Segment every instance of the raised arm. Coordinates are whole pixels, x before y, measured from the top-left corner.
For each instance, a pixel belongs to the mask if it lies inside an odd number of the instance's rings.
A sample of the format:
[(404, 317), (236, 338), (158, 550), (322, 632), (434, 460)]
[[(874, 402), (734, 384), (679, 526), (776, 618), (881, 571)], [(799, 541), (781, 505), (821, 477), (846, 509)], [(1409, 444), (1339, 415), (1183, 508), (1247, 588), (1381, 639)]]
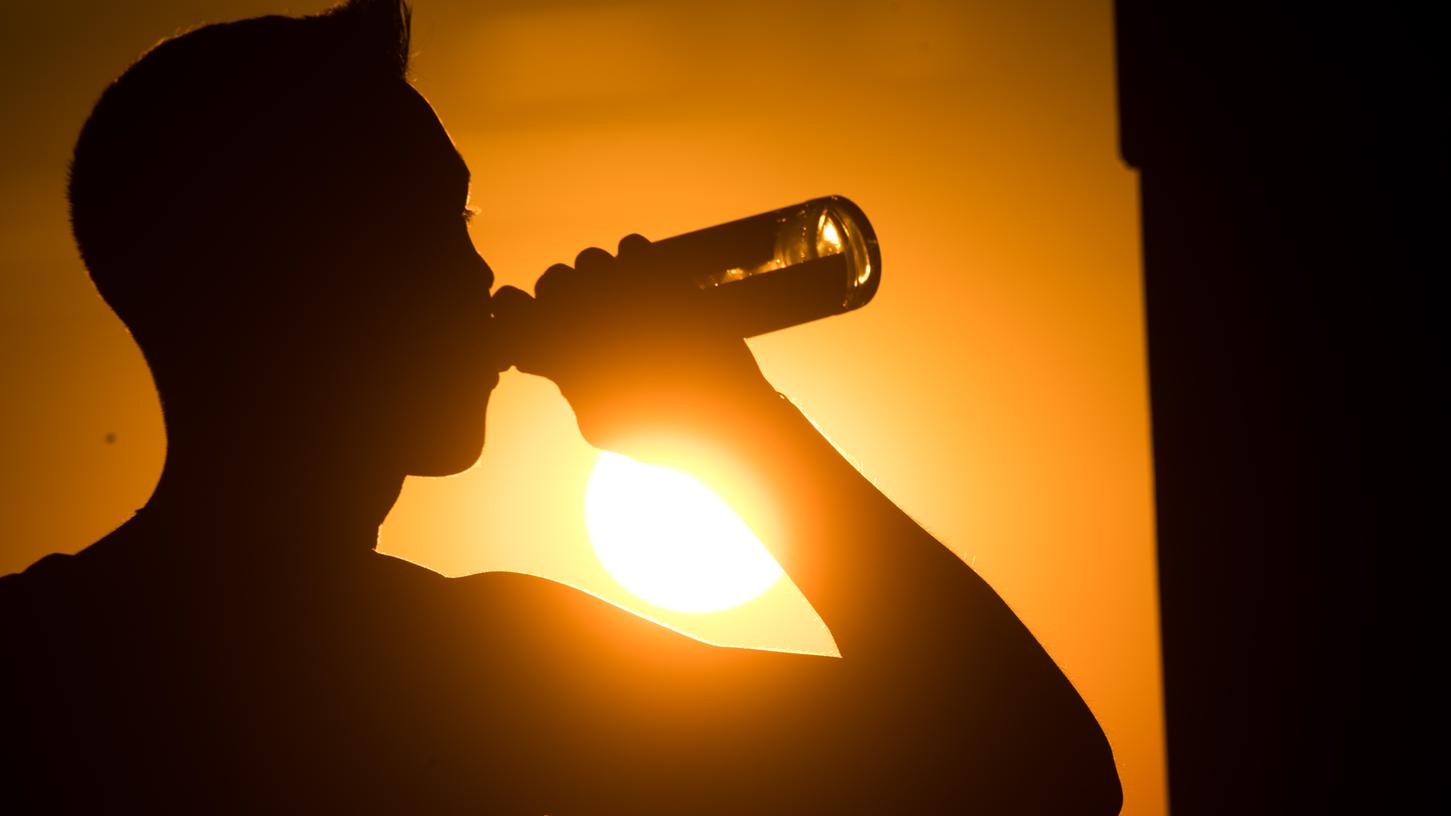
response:
[(1121, 800), (1117, 776), (1105, 738), (1083, 701), (1015, 615), (976, 574), (877, 491), (762, 377), (744, 342), (711, 319), (708, 302), (692, 285), (652, 265), (648, 243), (634, 235), (622, 241), (618, 260), (595, 248), (580, 254), (574, 267), (552, 266), (536, 285), (536, 299), (507, 288), (497, 296), (496, 311), (517, 342), (517, 367), (553, 379), (574, 408), (582, 431), (592, 444), (639, 458), (688, 468), (734, 501), (831, 629), (842, 655), (838, 661), (729, 650), (682, 649), (679, 655), (732, 678), (740, 694), (707, 683), (713, 706), (749, 708), (748, 690), (762, 681), (791, 687), (795, 702), (780, 711), (779, 732), (801, 761), (819, 772), (789, 778), (836, 779), (837, 793), (857, 787), (867, 795), (1003, 813), (1115, 813)]

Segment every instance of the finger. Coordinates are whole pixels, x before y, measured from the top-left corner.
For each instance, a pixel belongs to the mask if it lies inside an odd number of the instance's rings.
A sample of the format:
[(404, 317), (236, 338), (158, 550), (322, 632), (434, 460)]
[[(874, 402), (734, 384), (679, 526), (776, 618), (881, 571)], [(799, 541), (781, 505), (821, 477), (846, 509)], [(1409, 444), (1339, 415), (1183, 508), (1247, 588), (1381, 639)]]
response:
[(495, 324), (495, 330), (503, 343), (512, 345), (530, 325), (535, 304), (534, 299), (524, 292), (511, 286), (503, 286), (492, 296), (491, 303)]
[(556, 299), (572, 288), (571, 284), (578, 280), (580, 276), (574, 268), (564, 264), (556, 264), (549, 267), (536, 282), (534, 288), (536, 297), (542, 299)]
[(492, 297), (492, 308), (494, 319), (492, 339), (496, 347), (495, 352), (503, 364), (516, 366), (523, 370), (530, 368), (529, 353), (537, 344), (532, 335), (534, 319), (532, 313), (536, 302), (528, 294), (512, 286), (502, 286)]
[(594, 276), (606, 273), (614, 261), (614, 257), (604, 250), (597, 247), (590, 247), (580, 252), (577, 256), (575, 262), (575, 269), (586, 275)]
[(525, 314), (532, 305), (534, 300), (530, 295), (515, 287), (508, 285), (500, 287), (491, 297), (494, 315), (501, 319), (511, 319), (515, 316)]
[(660, 277), (660, 268), (652, 242), (638, 234), (630, 234), (619, 240), (618, 253), (621, 270), (621, 276), (632, 280), (635, 285), (653, 286), (656, 279)]
[(645, 251), (652, 245), (649, 240), (638, 234), (633, 233), (624, 237), (620, 240), (618, 245), (617, 256), (624, 260), (628, 256), (633, 257)]

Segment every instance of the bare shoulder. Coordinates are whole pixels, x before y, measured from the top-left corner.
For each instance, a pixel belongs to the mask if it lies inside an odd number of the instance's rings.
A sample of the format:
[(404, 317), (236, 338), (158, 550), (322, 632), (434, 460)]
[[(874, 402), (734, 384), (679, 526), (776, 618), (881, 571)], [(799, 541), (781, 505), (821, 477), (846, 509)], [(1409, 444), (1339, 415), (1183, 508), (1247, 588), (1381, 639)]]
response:
[[(680, 812), (668, 803), (691, 802), (692, 813), (757, 813), (768, 797), (782, 797), (810, 775), (801, 771), (801, 757), (809, 753), (808, 738), (818, 739), (834, 719), (832, 669), (841, 662), (828, 658), (714, 646), (694, 639), (574, 587), (526, 574), (488, 573), (452, 580), (471, 614), (491, 619), (491, 642), (506, 645), (492, 681), (507, 688), (508, 719), (530, 736), (514, 743), (526, 766), (547, 765), (556, 776), (539, 808), (547, 812), (575, 809), (638, 813)], [(647, 778), (619, 772), (621, 768), (669, 769)], [(534, 746), (549, 746), (545, 754), (529, 754)], [(765, 812), (790, 812), (788, 808), (765, 807)]]
[(11, 574), (0, 575), (0, 594), (16, 594), (26, 589), (60, 579), (67, 571), (71, 563), (75, 561), (74, 556), (57, 553), (52, 553), (41, 558), (23, 570)]
[(516, 629), (531, 641), (542, 645), (551, 641), (574, 648), (641, 650), (640, 657), (661, 649), (704, 656), (719, 649), (696, 640), (581, 589), (539, 576), (510, 572), (488, 572), (449, 580), (453, 591), (470, 612)]
[(780, 683), (793, 676), (820, 673), (839, 662), (831, 658), (710, 645), (571, 585), (532, 575), (508, 572), (490, 572), (450, 580), (470, 616), (491, 621), (490, 631), (533, 659), (559, 667), (586, 664), (600, 682), (658, 695), (662, 686), (686, 683), (701, 693), (722, 687), (721, 681), (729, 677), (742, 684)]

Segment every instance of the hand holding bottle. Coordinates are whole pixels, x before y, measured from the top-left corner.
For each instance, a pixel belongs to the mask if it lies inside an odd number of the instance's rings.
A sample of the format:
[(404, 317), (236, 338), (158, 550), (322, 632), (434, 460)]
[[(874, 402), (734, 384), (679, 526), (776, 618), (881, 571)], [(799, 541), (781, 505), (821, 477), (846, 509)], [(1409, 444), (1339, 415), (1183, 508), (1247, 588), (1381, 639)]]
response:
[(733, 416), (778, 399), (740, 335), (693, 280), (667, 267), (648, 241), (634, 234), (621, 240), (617, 257), (595, 247), (580, 252), (573, 267), (558, 264), (547, 269), (536, 284), (534, 298), (513, 287), (502, 287), (494, 297), (495, 312), (519, 370), (553, 379), (573, 408), (583, 436), (593, 445), (650, 460), (660, 442), (698, 439), (730, 426)]
[(574, 407), (583, 433), (593, 445), (618, 450), (630, 438), (706, 437), (745, 424), (752, 401), (774, 396), (741, 339), (855, 309), (871, 300), (880, 282), (881, 260), (875, 233), (861, 209), (844, 197), (828, 196), (651, 243), (636, 234), (621, 240), (618, 258), (593, 247), (579, 254), (574, 267), (555, 265), (536, 284), (536, 300), (508, 286), (495, 295), (495, 309), (519, 370), (553, 378)]

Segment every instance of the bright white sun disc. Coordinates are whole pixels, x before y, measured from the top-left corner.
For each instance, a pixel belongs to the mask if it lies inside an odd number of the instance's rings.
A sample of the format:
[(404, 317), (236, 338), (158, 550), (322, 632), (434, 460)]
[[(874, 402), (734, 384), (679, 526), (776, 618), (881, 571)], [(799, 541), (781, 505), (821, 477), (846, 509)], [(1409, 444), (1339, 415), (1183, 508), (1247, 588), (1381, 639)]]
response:
[(783, 575), (781, 568), (750, 529), (717, 495), (691, 476), (672, 469), (643, 463), (609, 452), (601, 453), (589, 480), (586, 495), (586, 524), (595, 550), (605, 568), (619, 583), (651, 604), (678, 611), (705, 612), (722, 610), (756, 598)]

